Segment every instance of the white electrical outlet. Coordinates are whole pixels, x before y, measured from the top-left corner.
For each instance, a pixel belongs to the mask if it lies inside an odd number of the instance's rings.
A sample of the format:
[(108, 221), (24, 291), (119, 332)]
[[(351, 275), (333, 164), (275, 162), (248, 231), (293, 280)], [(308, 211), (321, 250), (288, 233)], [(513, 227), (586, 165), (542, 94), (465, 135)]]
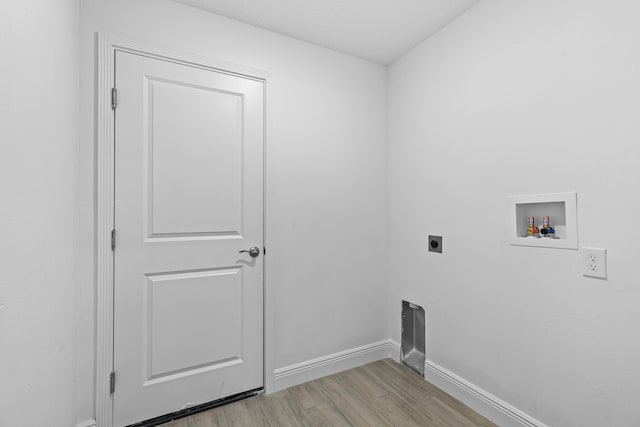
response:
[(582, 270), (584, 276), (606, 279), (607, 277), (606, 249), (582, 247)]

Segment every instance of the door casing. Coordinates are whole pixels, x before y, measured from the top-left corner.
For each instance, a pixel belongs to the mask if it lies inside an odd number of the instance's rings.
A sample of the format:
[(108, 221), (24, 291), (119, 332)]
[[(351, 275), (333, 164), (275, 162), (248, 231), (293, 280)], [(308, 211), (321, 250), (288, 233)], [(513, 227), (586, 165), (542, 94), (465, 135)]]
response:
[[(111, 248), (112, 231), (114, 227), (114, 134), (115, 119), (112, 107), (111, 89), (115, 86), (114, 61), (116, 50), (134, 53), (191, 66), (263, 80), (265, 88), (265, 135), (264, 218), (265, 248), (268, 242), (268, 214), (266, 202), (268, 197), (267, 165), (270, 129), (269, 110), (270, 112), (269, 79), (273, 74), (265, 71), (192, 54), (165, 49), (155, 46), (130, 40), (110, 34), (97, 33), (98, 49), (96, 111), (96, 190), (95, 237), (96, 259), (95, 271), (96, 283), (96, 350), (95, 389), (96, 427), (113, 427), (113, 400), (110, 390), (110, 375), (113, 369), (113, 329), (114, 253)], [(273, 390), (274, 354), (273, 306), (274, 302), (267, 286), (270, 258), (265, 256), (264, 263), (264, 386), (267, 393)]]

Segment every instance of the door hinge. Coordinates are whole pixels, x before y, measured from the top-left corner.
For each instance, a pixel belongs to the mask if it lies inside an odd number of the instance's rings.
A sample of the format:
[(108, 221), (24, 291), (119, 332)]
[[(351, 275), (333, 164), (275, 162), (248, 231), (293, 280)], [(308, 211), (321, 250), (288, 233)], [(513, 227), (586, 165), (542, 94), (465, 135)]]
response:
[(116, 246), (116, 233), (115, 229), (112, 229), (111, 232), (111, 247), (112, 251), (114, 251)]
[(111, 107), (114, 111), (117, 107), (117, 90), (116, 88), (112, 88), (111, 93)]
[(116, 376), (115, 372), (112, 371), (110, 374), (110, 394), (113, 394), (115, 391)]

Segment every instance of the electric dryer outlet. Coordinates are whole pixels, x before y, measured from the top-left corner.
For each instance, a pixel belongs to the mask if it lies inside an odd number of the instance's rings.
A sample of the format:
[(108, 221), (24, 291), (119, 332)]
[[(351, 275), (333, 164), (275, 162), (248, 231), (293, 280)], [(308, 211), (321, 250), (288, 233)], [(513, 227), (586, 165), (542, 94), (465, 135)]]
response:
[(582, 247), (582, 270), (584, 276), (605, 279), (607, 278), (607, 274), (606, 249)]

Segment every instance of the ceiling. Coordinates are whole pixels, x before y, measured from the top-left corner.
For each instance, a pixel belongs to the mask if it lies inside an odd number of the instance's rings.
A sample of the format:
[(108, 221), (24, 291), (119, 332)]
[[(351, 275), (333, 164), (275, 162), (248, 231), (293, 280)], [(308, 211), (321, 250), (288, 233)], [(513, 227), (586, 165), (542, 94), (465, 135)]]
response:
[(453, 20), (481, 0), (174, 0), (181, 3), (193, 6), (242, 22), (385, 65), (390, 63)]

